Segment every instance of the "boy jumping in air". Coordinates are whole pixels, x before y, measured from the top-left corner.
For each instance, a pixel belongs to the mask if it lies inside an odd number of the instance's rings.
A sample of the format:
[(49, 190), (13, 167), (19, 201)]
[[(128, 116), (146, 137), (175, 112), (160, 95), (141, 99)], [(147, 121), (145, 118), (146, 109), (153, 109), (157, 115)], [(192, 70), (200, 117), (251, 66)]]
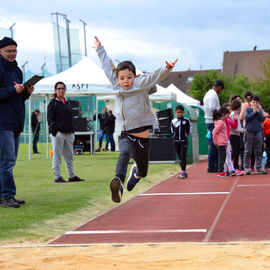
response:
[(126, 61), (119, 63), (116, 70), (112, 61), (107, 54), (99, 39), (95, 36), (94, 46), (102, 65), (106, 75), (112, 84), (116, 97), (115, 111), (121, 127), (122, 132), (119, 138), (119, 146), (120, 154), (117, 163), (115, 177), (111, 180), (110, 187), (113, 201), (119, 203), (122, 197), (124, 183), (130, 158), (133, 158), (135, 162), (131, 169), (129, 177), (127, 181), (127, 190), (131, 191), (140, 180), (147, 175), (149, 159), (149, 131), (156, 122), (156, 119), (150, 108), (149, 95), (156, 92), (156, 84), (163, 80), (177, 63), (178, 59), (171, 63), (166, 62), (166, 66), (155, 71), (149, 74), (136, 77), (136, 68), (132, 62)]

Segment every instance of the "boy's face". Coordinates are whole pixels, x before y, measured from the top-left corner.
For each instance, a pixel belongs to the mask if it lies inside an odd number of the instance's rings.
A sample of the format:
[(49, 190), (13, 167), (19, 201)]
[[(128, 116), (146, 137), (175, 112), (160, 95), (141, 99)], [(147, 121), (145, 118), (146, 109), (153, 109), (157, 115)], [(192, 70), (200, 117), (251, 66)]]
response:
[(177, 118), (182, 118), (184, 114), (184, 111), (179, 109), (175, 111)]
[(132, 71), (131, 71), (128, 69), (123, 69), (125, 70), (120, 70), (117, 77), (117, 81), (119, 84), (123, 89), (128, 90), (132, 87), (135, 76)]
[(260, 104), (258, 100), (252, 100), (250, 103), (251, 107), (255, 107), (253, 106), (258, 107), (259, 105)]

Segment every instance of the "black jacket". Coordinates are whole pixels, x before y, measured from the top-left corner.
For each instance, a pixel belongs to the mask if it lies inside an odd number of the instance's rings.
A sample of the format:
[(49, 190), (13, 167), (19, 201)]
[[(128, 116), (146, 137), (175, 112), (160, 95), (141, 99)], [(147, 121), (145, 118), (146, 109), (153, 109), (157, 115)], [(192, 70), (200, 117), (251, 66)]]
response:
[(104, 130), (107, 132), (114, 133), (115, 129), (115, 123), (116, 117), (112, 114), (110, 115), (108, 115), (108, 117), (104, 122)]
[(37, 117), (34, 111), (31, 116), (31, 125), (32, 131), (33, 133), (40, 130), (40, 122), (39, 122)]
[(25, 100), (30, 96), (25, 89), (21, 94), (17, 94), (14, 85), (15, 82), (21, 84), (23, 79), (22, 72), (18, 66), (16, 61), (11, 63), (4, 59), (2, 55), (0, 55), (0, 131), (10, 131), (19, 132), (23, 131), (24, 127), (25, 113)]
[[(108, 113), (102, 114), (104, 113), (98, 113), (98, 118), (100, 122), (100, 129), (103, 130), (104, 130), (105, 126), (105, 124), (104, 124), (106, 119), (108, 118)], [(96, 118), (96, 115), (94, 115), (93, 119), (95, 122)]]
[(57, 98), (52, 98), (48, 106), (47, 113), (47, 119), (49, 127), (49, 133), (53, 135), (54, 136), (56, 135), (57, 131), (59, 131), (63, 133), (70, 133), (74, 132), (73, 126), (72, 113), (72, 107), (70, 101), (66, 99), (66, 100), (65, 104)]
[(174, 137), (175, 141), (181, 142), (183, 141), (187, 141), (188, 139), (188, 135), (191, 134), (192, 130), (191, 124), (189, 119), (184, 117), (180, 118), (174, 118), (171, 122), (171, 131)]

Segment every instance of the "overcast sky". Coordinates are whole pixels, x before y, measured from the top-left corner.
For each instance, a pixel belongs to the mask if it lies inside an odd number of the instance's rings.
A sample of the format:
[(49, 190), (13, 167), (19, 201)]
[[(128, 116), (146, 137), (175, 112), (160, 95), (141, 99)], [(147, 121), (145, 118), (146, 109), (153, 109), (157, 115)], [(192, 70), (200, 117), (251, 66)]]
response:
[[(20, 65), (28, 61), (27, 69), (40, 73), (40, 68), (45, 61), (50, 72), (55, 72), (54, 61), (54, 48), (51, 12), (65, 13), (71, 22), (70, 27), (80, 29), (81, 40), (83, 36), (83, 29), (79, 19), (84, 20), (87, 24), (87, 45), (90, 58), (97, 63), (97, 58), (92, 47), (93, 36), (97, 35), (101, 40), (107, 51), (113, 59), (124, 60), (133, 60), (138, 69), (151, 71), (163, 65), (164, 61), (179, 58), (179, 62), (175, 70), (200, 69), (216, 69), (222, 67), (223, 52), (227, 50), (233, 51), (250, 50), (256, 45), (259, 50), (270, 49), (270, 1), (266, 0), (234, 0), (219, 1), (209, 0), (200, 1), (196, 0), (125, 0), (90, 0), (86, 1), (78, 0), (48, 0), (44, 1), (30, 0), (14, 0), (0, 4), (0, 27), (9, 27), (16, 21), (14, 38), (18, 43), (18, 61)], [(82, 51), (84, 50), (83, 41), (81, 41)]]

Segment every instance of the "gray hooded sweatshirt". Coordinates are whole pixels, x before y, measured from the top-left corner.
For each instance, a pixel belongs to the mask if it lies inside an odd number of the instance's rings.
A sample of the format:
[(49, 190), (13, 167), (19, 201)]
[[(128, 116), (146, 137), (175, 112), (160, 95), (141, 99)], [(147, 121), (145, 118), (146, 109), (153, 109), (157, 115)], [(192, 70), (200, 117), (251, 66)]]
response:
[(149, 95), (157, 91), (156, 86), (162, 80), (168, 75), (171, 70), (166, 71), (166, 68), (161, 68), (149, 74), (145, 74), (135, 78), (132, 86), (130, 89), (126, 90), (121, 87), (116, 80), (115, 67), (112, 61), (108, 56), (103, 46), (102, 46), (97, 49), (97, 53), (106, 75), (111, 83), (113, 87), (114, 93), (116, 95), (115, 112), (117, 119), (120, 123), (121, 129), (123, 131), (127, 131), (141, 127), (145, 126), (149, 126), (156, 125), (156, 118), (152, 111), (150, 106)]

